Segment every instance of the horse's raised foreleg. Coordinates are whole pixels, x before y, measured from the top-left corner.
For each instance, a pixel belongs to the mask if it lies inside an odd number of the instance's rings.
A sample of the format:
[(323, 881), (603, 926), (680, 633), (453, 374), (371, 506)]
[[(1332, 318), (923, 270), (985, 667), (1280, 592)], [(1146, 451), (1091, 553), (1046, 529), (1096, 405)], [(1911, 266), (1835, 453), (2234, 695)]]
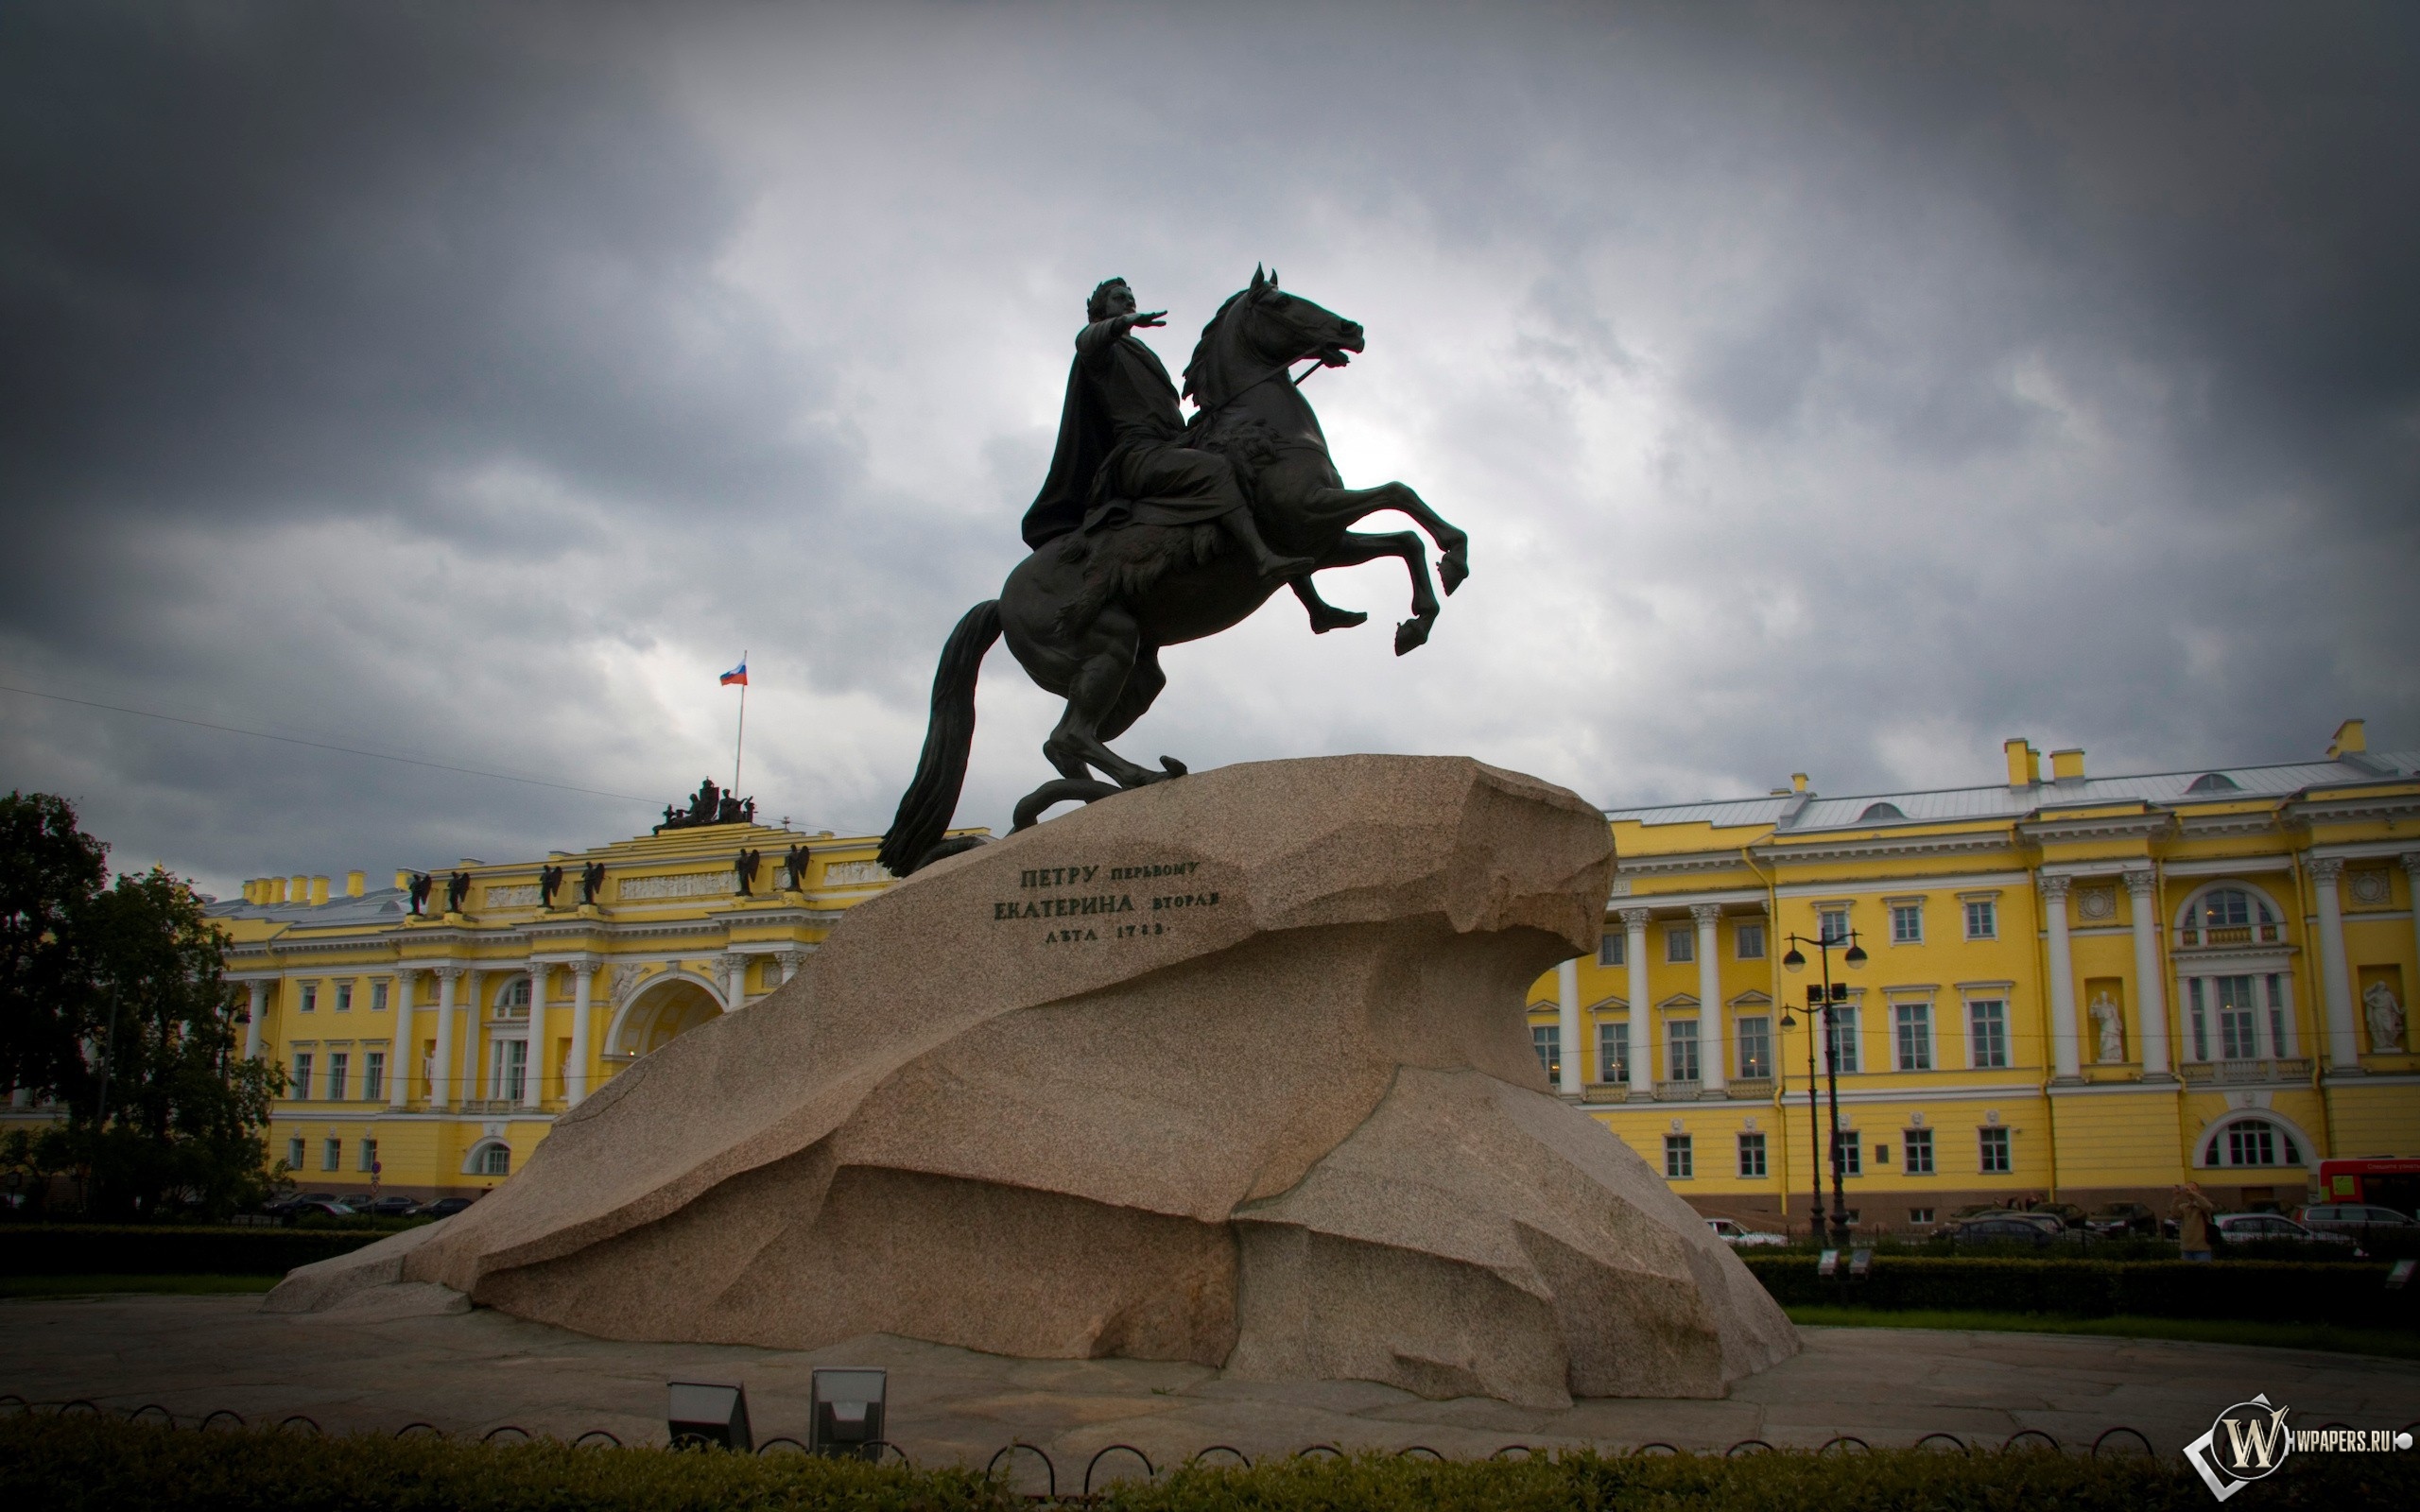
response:
[(1391, 482), (1363, 489), (1330, 488), (1312, 494), (1303, 506), (1306, 514), (1347, 526), (1373, 513), (1392, 510), (1409, 516), (1425, 530), (1442, 552), (1437, 574), (1443, 592), (1449, 595), (1468, 577), (1468, 534), (1438, 515), (1411, 488), (1400, 482)]
[[(1051, 765), (1071, 781), (1087, 781), (1096, 768), (1123, 788), (1132, 788), (1184, 773), (1184, 766), (1163, 757), (1164, 771), (1154, 771), (1125, 760), (1105, 745), (1101, 732), (1119, 713), (1131, 679), (1144, 661), (1140, 630), (1129, 611), (1115, 603), (1101, 610), (1085, 634), (1074, 676), (1068, 681), (1066, 709), (1042, 749)], [(1147, 679), (1161, 678), (1155, 658), (1150, 660)], [(1140, 713), (1138, 708), (1115, 727), (1121, 730)], [(1152, 685), (1142, 700), (1145, 707), (1159, 689)]]
[[(1310, 574), (1289, 580), (1289, 586), (1308, 614), (1310, 627), (1314, 634), (1323, 634), (1335, 629), (1355, 627), (1366, 622), (1368, 615), (1364, 612), (1342, 610), (1326, 603), (1318, 593)], [(1319, 568), (1346, 565), (1328, 558), (1322, 558), (1318, 564)]]
[(1357, 565), (1387, 555), (1402, 558), (1410, 579), (1413, 617), (1397, 625), (1394, 651), (1399, 656), (1426, 643), (1441, 608), (1427, 574), (1424, 541), (1409, 530), (1391, 533), (1346, 532), (1320, 562), (1321, 569)]

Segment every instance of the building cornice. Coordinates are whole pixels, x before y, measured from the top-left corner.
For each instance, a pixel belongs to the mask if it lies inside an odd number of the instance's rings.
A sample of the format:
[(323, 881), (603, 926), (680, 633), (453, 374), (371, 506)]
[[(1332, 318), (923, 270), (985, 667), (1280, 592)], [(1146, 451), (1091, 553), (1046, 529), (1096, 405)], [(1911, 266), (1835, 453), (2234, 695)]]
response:
[(1979, 833), (1974, 832), (1895, 835), (1870, 833), (1827, 840), (1778, 840), (1748, 848), (1757, 860), (1778, 867), (1810, 863), (1912, 856), (1975, 854), (2021, 849), (2006, 831)]
[(2131, 812), (2043, 816), (2025, 820), (2016, 827), (2019, 834), (2040, 846), (2121, 840), (2148, 843), (2174, 832), (2175, 816), (2164, 812)]

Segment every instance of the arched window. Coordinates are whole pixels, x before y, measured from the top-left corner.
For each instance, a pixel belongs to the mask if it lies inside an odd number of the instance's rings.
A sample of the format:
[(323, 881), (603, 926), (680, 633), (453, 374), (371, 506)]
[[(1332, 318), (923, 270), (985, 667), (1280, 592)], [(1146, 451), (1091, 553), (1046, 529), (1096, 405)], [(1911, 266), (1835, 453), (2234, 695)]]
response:
[(2264, 892), (2235, 884), (2205, 888), (2188, 902), (2180, 920), (2179, 943), (2187, 947), (2277, 943), (2283, 939), (2279, 917)]
[(501, 990), (496, 1003), (496, 1015), (501, 1018), (526, 1017), (529, 1011), (531, 1000), (531, 983), (529, 977), (524, 975), (513, 980)]
[(500, 1140), (487, 1140), (472, 1148), (464, 1164), (464, 1173), (470, 1175), (502, 1177), (510, 1174), (511, 1154), (510, 1146)]
[(2222, 773), (2211, 772), (2197, 777), (2186, 789), (2187, 794), (2230, 792), (2240, 791), (2239, 785)]
[(1868, 806), (1859, 816), (1860, 822), (1869, 822), (1904, 819), (1906, 816), (1898, 806), (1888, 801), (1878, 801)]
[(2267, 1119), (2246, 1118), (2236, 1120), (2212, 1130), (2204, 1143), (2200, 1163), (2206, 1167), (2269, 1167), (2302, 1164), (2302, 1155), (2292, 1135)]

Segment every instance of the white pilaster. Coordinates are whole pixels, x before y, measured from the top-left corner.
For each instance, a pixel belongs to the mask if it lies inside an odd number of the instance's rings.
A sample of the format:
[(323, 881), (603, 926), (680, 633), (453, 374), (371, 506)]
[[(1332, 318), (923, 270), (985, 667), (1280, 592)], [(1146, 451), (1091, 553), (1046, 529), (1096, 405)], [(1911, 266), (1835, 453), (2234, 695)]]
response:
[(2063, 876), (2044, 876), (2041, 880), (2048, 941), (2049, 996), (2054, 1080), (2072, 1083), (2081, 1080), (2072, 955), (2069, 939), (2066, 901), (2071, 880)]
[(719, 957), (718, 961), (725, 986), (726, 1012), (737, 1011), (746, 1005), (745, 977), (749, 957), (739, 953), (728, 953)]
[(394, 981), (391, 1008), (394, 1016), (389, 1053), (388, 1080), (389, 1107), (399, 1109), (406, 1107), (417, 1045), (414, 1019), (417, 991), (417, 971), (406, 969), (397, 971)]
[(2130, 895), (2137, 1018), (2136, 1041), (2144, 1080), (2171, 1080), (2164, 977), (2158, 943), (2163, 919), (2154, 870), (2127, 871), (2123, 876)]
[(533, 1111), (541, 1107), (544, 1069), (544, 1053), (549, 1042), (546, 1031), (545, 1005), (552, 969), (551, 964), (534, 960), (528, 964), (531, 981), (530, 1010), (525, 1054), (525, 1082), (521, 1107)]
[(2337, 857), (2317, 857), (2308, 864), (2317, 900), (2317, 925), (2330, 1072), (2340, 1074), (2358, 1074), (2360, 1071), (2352, 988), (2344, 946), (2339, 885), (2344, 863)]
[(791, 981), (802, 968), (807, 954), (802, 950), (786, 950), (779, 953), (777, 957), (780, 967), (782, 984), (786, 985)]
[(1647, 908), (1631, 908), (1620, 911), (1625, 930), (1625, 955), (1629, 1006), (1629, 1085), (1632, 1096), (1651, 1099), (1653, 1087), (1651, 1012), (1647, 954), (1648, 929), (1652, 915)]
[(1719, 903), (1691, 904), (1690, 911), (1696, 925), (1696, 950), (1699, 983), (1701, 1088), (1703, 1094), (1722, 1094), (1727, 1085), (1727, 1051), (1726, 1020), (1720, 979), (1719, 923), (1723, 910)]
[(429, 1067), (429, 1105), (432, 1110), (442, 1109), (451, 1104), (454, 1087), (453, 1069), (458, 984), (465, 973), (463, 967), (443, 965), (435, 968), (440, 983), (439, 994), (436, 1052)]
[(268, 982), (255, 979), (247, 983), (249, 997), (248, 1021), (245, 1031), (243, 1056), (246, 1060), (257, 1060), (261, 1057), (265, 1028), (266, 1006)]
[(1566, 1095), (1581, 1096), (1584, 1083), (1580, 1039), (1580, 1014), (1576, 959), (1561, 962), (1557, 971), (1559, 1032), (1561, 1044), (1559, 1091)]
[(576, 1107), (588, 1095), (591, 1048), (591, 1022), (593, 984), (596, 971), (602, 964), (598, 958), (583, 956), (573, 962), (574, 1002), (572, 1031), (563, 1093), (566, 1107)]

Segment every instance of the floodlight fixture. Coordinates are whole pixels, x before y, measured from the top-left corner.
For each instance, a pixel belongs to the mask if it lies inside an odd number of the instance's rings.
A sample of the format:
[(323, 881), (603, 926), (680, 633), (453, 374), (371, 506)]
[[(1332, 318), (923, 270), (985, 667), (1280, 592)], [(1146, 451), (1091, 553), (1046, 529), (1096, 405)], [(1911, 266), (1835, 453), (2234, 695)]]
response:
[(754, 1447), (743, 1387), (729, 1384), (668, 1382), (667, 1427), (673, 1448), (717, 1447), (752, 1453)]
[(887, 1369), (850, 1367), (819, 1367), (811, 1373), (810, 1452), (823, 1455), (878, 1460), (883, 1450)]

